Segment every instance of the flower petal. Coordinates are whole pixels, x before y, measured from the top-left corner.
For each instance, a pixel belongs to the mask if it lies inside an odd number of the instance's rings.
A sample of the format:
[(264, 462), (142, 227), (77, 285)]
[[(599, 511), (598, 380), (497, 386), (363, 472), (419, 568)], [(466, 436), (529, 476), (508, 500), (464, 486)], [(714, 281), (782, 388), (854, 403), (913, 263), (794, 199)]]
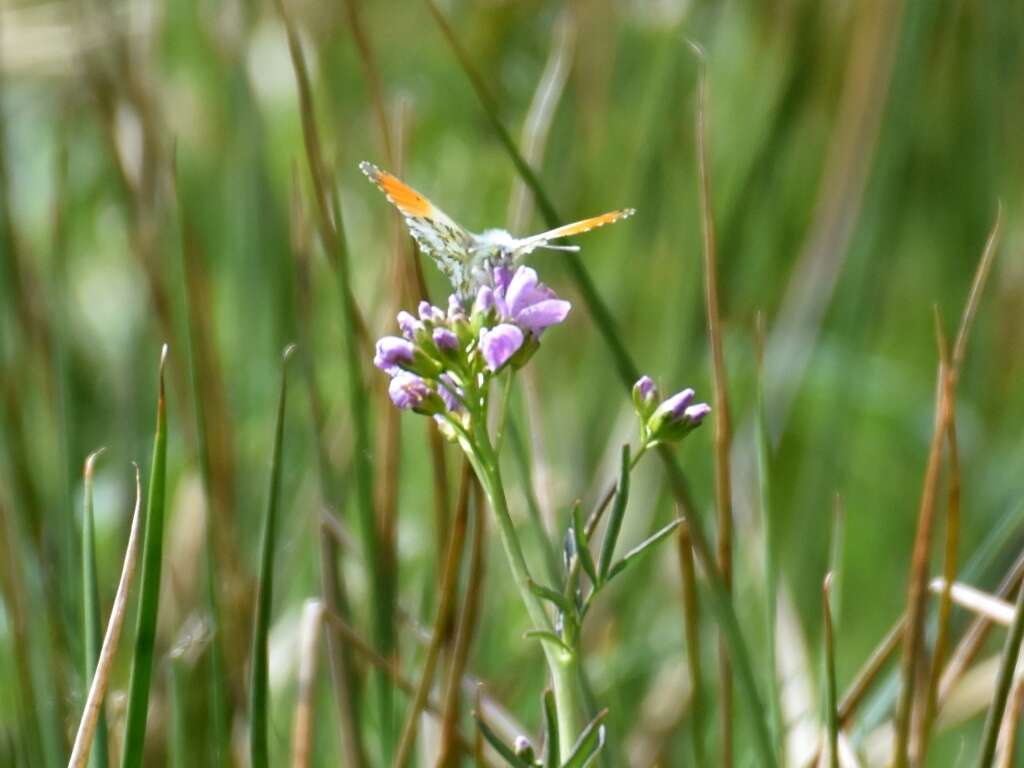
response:
[(505, 297), (508, 308), (508, 317), (515, 318), (522, 310), (538, 301), (548, 297), (537, 292), (538, 277), (536, 271), (523, 265), (514, 274), (505, 293)]
[(491, 329), (482, 332), (480, 342), (480, 349), (487, 367), (492, 371), (497, 371), (517, 352), (524, 342), (524, 337), (522, 331), (514, 325), (503, 323)]
[(539, 333), (547, 327), (561, 323), (566, 317), (571, 309), (571, 305), (568, 301), (556, 299), (546, 299), (535, 303), (518, 312), (514, 317), (517, 324), (535, 333)]

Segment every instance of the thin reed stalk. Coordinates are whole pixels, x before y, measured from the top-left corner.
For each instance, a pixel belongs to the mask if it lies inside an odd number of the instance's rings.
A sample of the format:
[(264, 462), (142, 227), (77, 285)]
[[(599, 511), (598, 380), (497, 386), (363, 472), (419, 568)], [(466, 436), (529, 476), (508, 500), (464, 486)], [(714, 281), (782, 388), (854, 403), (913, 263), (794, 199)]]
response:
[(414, 745), (421, 712), (433, 684), (435, 668), (446, 639), (457, 599), (458, 580), (464, 551), (464, 544), (469, 515), (469, 501), (471, 481), (471, 472), (467, 465), (463, 472), (459, 497), (444, 564), (440, 598), (431, 639), (423, 666), (420, 679), (406, 716), (394, 763), (395, 768), (404, 768), (409, 759)]
[[(711, 199), (711, 185), (707, 144), (707, 77), (705, 56), (702, 47), (690, 42), (699, 60), (698, 101), (695, 116), (695, 128), (703, 243), (705, 305), (708, 337), (712, 357), (713, 391), (715, 500), (718, 539), (717, 548), (718, 563), (725, 590), (732, 591), (732, 509), (730, 455), (731, 439), (731, 425), (720, 317), (716, 239)], [(719, 638), (719, 695), (721, 706), (721, 766), (728, 768), (733, 765), (732, 673), (726, 643)]]

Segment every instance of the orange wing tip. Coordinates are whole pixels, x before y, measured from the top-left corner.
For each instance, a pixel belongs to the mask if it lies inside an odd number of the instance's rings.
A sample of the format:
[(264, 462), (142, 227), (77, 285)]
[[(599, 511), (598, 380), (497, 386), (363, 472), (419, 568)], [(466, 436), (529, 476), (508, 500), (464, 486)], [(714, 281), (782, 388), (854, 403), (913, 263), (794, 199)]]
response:
[(371, 163), (363, 161), (359, 166), (363, 173), (384, 192), (388, 199), (406, 216), (421, 217), (429, 217), (433, 210), (431, 203), (423, 196), (405, 184), (394, 175), (380, 169)]

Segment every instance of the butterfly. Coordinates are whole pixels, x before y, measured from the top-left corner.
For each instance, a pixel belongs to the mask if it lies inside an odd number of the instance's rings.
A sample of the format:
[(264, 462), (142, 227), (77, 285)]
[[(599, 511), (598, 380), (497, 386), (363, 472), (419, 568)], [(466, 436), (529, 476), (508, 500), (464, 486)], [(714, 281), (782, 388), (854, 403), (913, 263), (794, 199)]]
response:
[(581, 233), (627, 218), (636, 212), (631, 208), (613, 211), (524, 238), (516, 238), (505, 230), (495, 228), (476, 234), (463, 228), (426, 198), (393, 175), (364, 160), (358, 167), (380, 189), (403, 216), (410, 233), (423, 253), (432, 259), (451, 282), (458, 295), (464, 299), (471, 299), (481, 286), (491, 284), (494, 268), (501, 266), (510, 266), (538, 248), (574, 252), (579, 250), (578, 246), (551, 243), (551, 241)]

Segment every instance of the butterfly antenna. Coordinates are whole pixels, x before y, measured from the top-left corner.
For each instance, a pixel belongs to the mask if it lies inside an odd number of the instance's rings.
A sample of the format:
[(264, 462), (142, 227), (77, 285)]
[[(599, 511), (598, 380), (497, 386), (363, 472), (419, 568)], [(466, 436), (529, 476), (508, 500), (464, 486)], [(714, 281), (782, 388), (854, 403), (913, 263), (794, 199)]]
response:
[(576, 245), (565, 245), (551, 244), (547, 243), (536, 247), (543, 249), (568, 252), (579, 252), (580, 247)]

